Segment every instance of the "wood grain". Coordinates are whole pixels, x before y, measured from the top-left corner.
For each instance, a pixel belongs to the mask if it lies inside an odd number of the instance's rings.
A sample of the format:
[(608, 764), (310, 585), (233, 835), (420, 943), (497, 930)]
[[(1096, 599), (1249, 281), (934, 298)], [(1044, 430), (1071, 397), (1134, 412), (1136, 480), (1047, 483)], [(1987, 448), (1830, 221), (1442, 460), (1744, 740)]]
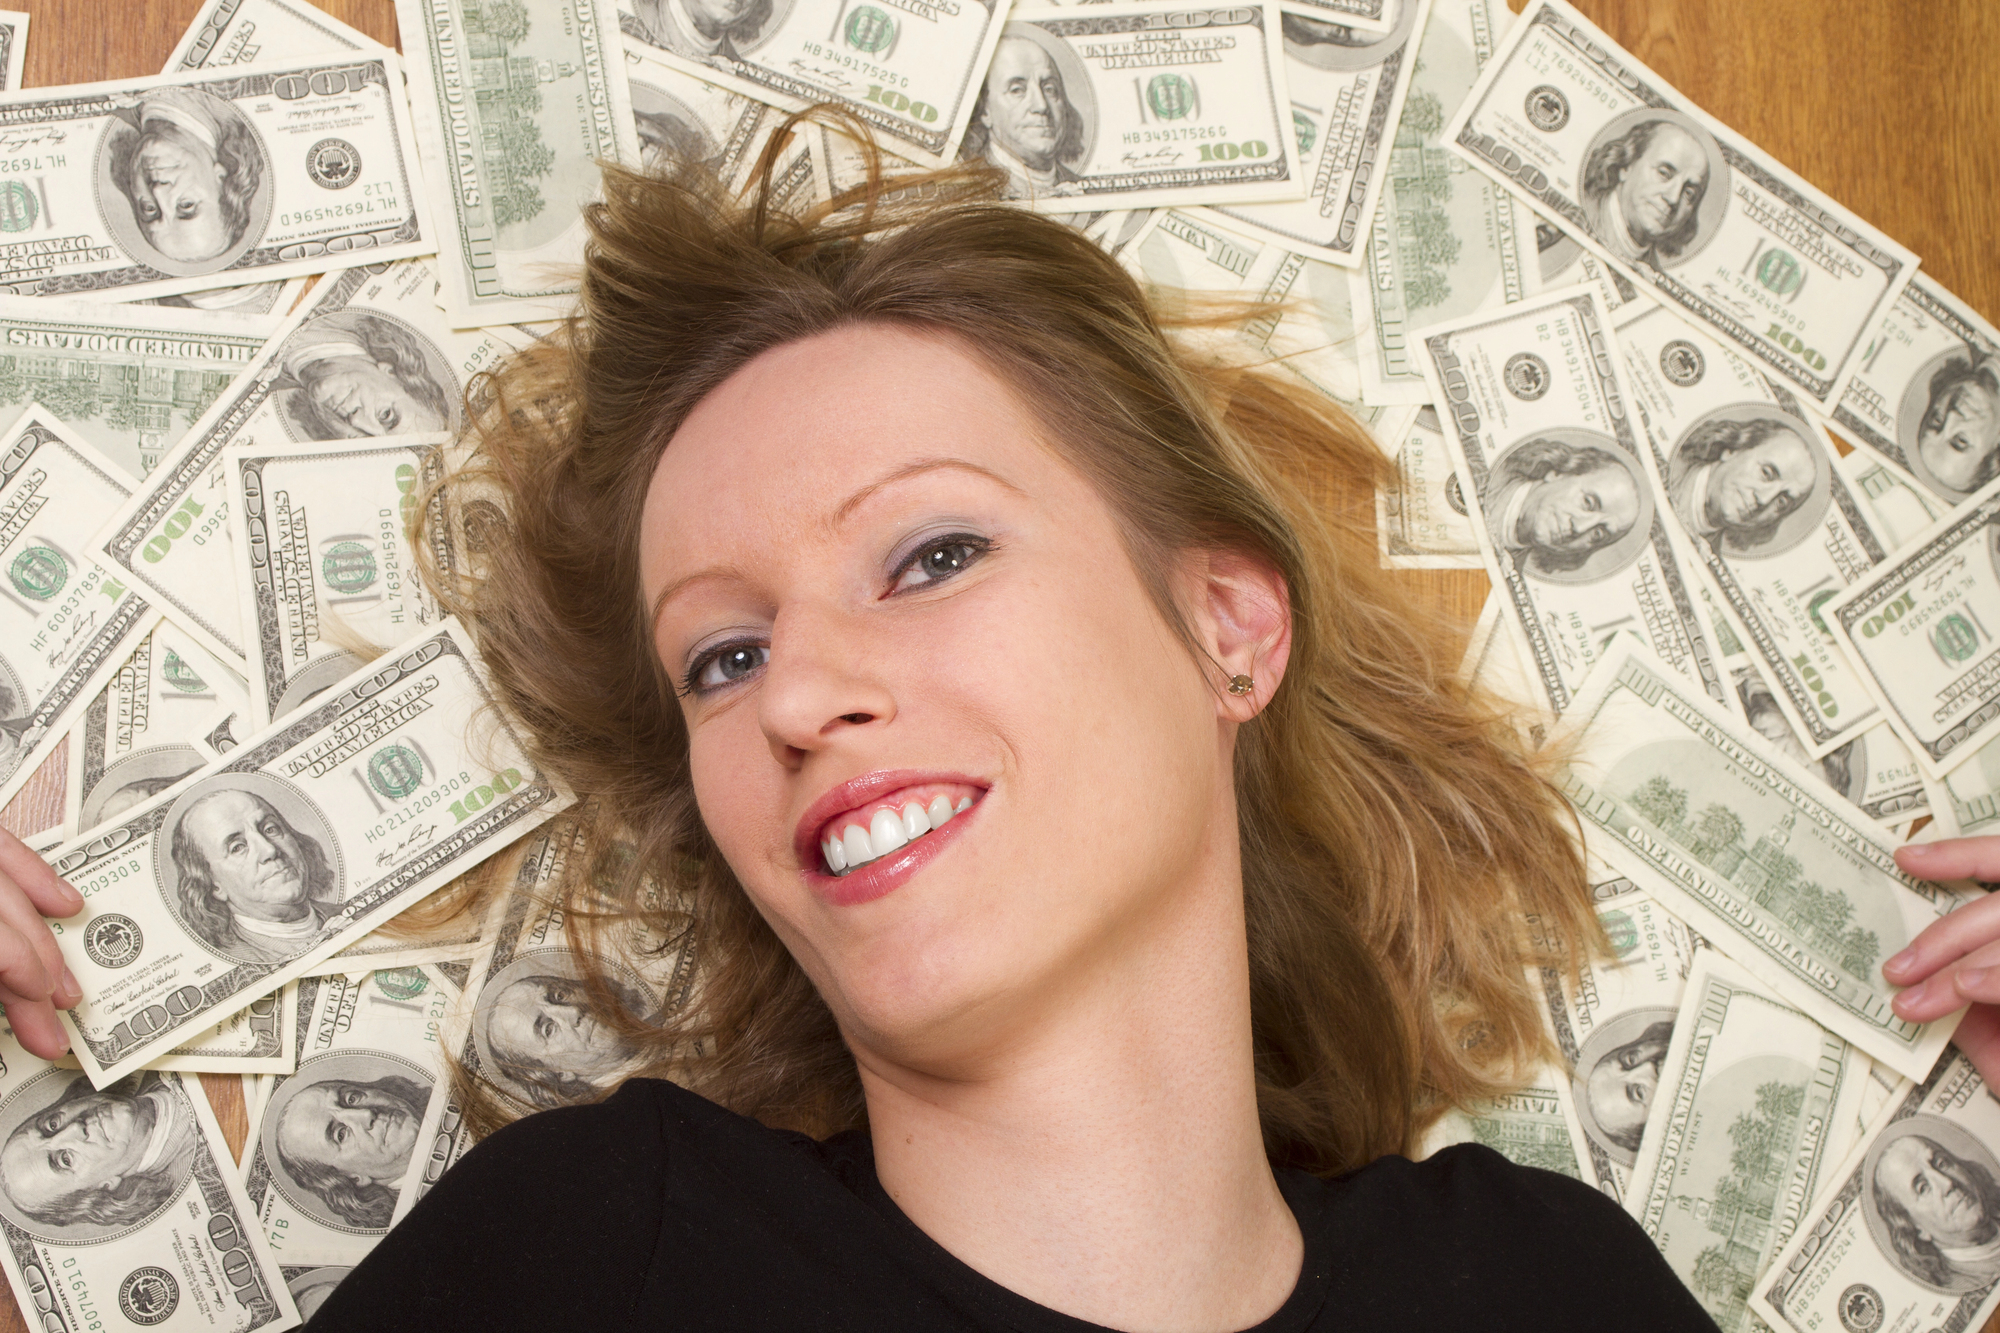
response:
[[(1589, 17), (1694, 101), (1920, 255), (1924, 269), (1988, 317), (2000, 320), (2000, 266), (1993, 262), (2000, 225), (2000, 82), (1991, 69), (2000, 48), (2000, 5), (1990, 0), (1850, 0), (1838, 6), (1804, 0), (1575, 0)], [(200, 0), (6, 0), (32, 15), (24, 81), (31, 87), (156, 73), (200, 7)], [(1489, 581), (1480, 572), (1430, 571), (1405, 574), (1413, 607), (1468, 627), (1484, 601)], [(397, 40), (392, 0), (319, 0), (322, 8), (380, 41)], [(239, 1083), (233, 1076), (203, 1078), (233, 1148), (239, 1149), (247, 1129)], [(0, 1333), (24, 1328), (11, 1301), (0, 1307)], [(2000, 1317), (1985, 1332), (2000, 1333)]]

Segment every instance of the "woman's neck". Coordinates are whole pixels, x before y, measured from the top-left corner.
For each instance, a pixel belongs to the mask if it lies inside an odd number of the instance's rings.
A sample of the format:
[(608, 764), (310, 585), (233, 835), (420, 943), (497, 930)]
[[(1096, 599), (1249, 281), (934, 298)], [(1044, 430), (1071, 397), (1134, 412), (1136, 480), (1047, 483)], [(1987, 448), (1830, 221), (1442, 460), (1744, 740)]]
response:
[(1255, 1325), (1282, 1305), (1296, 1284), (1304, 1251), (1299, 1231), (1265, 1158), (1256, 1103), (1241, 885), (1179, 899), (1186, 908), (1148, 921), (1145, 941), (1107, 945), (1102, 966), (1079, 968), (1084, 979), (986, 1047), (986, 1057), (954, 1062), (947, 1075), (863, 1055), (861, 1062), (878, 1172), (888, 1194), (921, 1229), (969, 1267), (1020, 1295), (1075, 1317), (1135, 1333), (1222, 1333)]

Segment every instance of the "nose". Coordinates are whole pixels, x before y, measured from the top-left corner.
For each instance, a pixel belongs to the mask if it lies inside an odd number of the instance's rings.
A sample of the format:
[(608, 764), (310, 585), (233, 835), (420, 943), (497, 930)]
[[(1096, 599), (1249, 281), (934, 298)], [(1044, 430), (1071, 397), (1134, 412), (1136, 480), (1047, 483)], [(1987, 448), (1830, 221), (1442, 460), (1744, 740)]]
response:
[(1047, 112), (1049, 104), (1045, 93), (1039, 82), (1030, 85), (1027, 102), (1027, 106), (1030, 113), (1043, 114)]
[(847, 728), (887, 724), (895, 715), (896, 705), (884, 678), (882, 656), (868, 645), (863, 617), (829, 611), (786, 610), (776, 619), (758, 703), (760, 724), (775, 760), (794, 770), (812, 753), (834, 743)]

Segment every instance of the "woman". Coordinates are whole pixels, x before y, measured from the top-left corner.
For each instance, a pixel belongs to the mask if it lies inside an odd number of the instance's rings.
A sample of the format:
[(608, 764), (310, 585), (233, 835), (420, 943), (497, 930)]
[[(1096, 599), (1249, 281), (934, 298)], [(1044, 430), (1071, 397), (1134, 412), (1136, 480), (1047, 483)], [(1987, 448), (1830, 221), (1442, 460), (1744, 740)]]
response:
[[(1174, 345), (1123, 271), (1056, 222), (990, 204), (992, 177), (944, 172), (892, 198), (798, 222), (730, 204), (707, 185), (611, 173), (593, 228), (580, 318), (491, 381), (477, 417), (484, 485), (506, 495), (509, 523), (489, 529), (483, 580), (450, 592), (544, 764), (585, 796), (574, 817), (600, 853), (571, 864), (561, 890), (623, 905), (568, 918), (578, 953), (605, 958), (639, 919), (704, 959), (696, 1003), (647, 1025), (623, 1015), (600, 972), (586, 979), (646, 1071), (600, 1103), (527, 1116), (457, 1164), (319, 1311), (315, 1329), (540, 1328), (1184, 1330), (1483, 1327), (1709, 1327), (1636, 1226), (1598, 1193), (1464, 1145), (1415, 1165), (1397, 1155), (1448, 1105), (1507, 1087), (1543, 1046), (1524, 966), (1563, 961), (1524, 938), (1591, 942), (1595, 921), (1561, 801), (1454, 679), (1444, 651), (1376, 568), (1365, 517), (1327, 519), (1295, 479), (1314, 472), (1362, 489), (1382, 465), (1352, 421), (1293, 382)], [(20, 892), (53, 910), (61, 886), (18, 854)], [(48, 994), (29, 957), (0, 979)], [(509, 1113), (473, 1084), (468, 1116)]]

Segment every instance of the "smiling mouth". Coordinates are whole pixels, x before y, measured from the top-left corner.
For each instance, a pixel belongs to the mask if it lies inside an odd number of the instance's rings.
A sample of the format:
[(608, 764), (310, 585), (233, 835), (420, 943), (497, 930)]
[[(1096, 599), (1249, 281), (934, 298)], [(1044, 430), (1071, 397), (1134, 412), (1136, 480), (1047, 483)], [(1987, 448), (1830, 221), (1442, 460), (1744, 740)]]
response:
[(964, 796), (954, 805), (949, 795), (938, 794), (927, 805), (913, 798), (898, 807), (886, 805), (874, 811), (865, 825), (857, 818), (841, 816), (829, 824), (819, 846), (827, 873), (839, 877), (897, 851), (973, 807), (973, 798)]

